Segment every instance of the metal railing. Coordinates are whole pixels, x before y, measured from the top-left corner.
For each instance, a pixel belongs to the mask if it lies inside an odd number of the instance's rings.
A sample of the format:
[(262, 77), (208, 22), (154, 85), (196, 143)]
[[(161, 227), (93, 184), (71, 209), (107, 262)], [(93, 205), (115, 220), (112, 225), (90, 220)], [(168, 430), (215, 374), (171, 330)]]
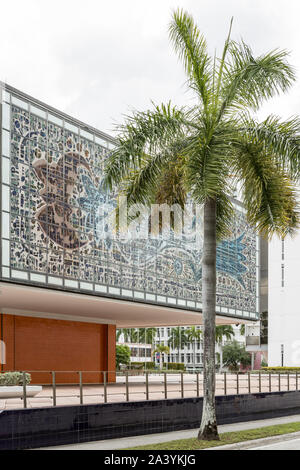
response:
[[(199, 372), (161, 372), (135, 371), (23, 371), (22, 395), (20, 399), (20, 407), (26, 407), (55, 406), (73, 404), (107, 403), (127, 401), (153, 400), (157, 399), (203, 397), (203, 374)], [(266, 392), (299, 390), (299, 373), (253, 373), (249, 372), (245, 373), (223, 372), (216, 374), (216, 395), (228, 395)], [(31, 396), (30, 384), (26, 384), (26, 373), (30, 373), (34, 379), (35, 385), (39, 376), (43, 375), (42, 391), (35, 396)], [(6, 406), (10, 408), (11, 398), (1, 398), (1, 385), (0, 387), (0, 398), (6, 402)], [(17, 408), (16, 402), (14, 398), (12, 407)], [(90, 378), (96, 377), (96, 382)], [(68, 383), (68, 379), (73, 382)]]

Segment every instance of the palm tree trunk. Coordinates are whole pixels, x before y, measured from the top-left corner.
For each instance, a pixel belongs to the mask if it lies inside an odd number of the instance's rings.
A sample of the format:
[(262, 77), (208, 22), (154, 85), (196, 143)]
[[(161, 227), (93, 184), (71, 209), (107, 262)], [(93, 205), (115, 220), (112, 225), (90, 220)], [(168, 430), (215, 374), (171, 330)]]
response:
[(220, 347), (220, 370), (222, 369), (223, 365), (223, 345), (221, 342)]
[(216, 201), (212, 199), (208, 199), (204, 205), (204, 217), (203, 221), (204, 225), (203, 255), (202, 262), (202, 301), (203, 305), (204, 341), (204, 390), (202, 418), (198, 438), (202, 440), (215, 440), (219, 439), (217, 427), (215, 404), (215, 317), (216, 295)]

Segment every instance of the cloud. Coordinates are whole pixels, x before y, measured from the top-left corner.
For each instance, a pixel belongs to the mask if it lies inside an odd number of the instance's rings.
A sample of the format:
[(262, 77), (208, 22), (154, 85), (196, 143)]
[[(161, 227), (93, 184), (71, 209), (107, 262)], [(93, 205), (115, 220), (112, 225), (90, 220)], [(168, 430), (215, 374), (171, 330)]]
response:
[[(112, 0), (108, 2), (92, 0), (78, 1), (63, 1), (53, 0), (47, 3), (36, 0), (3, 2), (0, 36), (2, 48), (1, 61), (2, 68), (1, 79), (27, 93), (104, 131), (112, 132), (115, 123), (120, 123), (131, 108), (144, 109), (150, 106), (150, 100), (158, 102), (171, 100), (180, 105), (189, 104), (191, 97), (185, 91), (185, 78), (182, 68), (168, 40), (168, 26), (173, 8), (182, 7), (190, 12), (207, 38), (210, 52), (220, 51), (227, 34), (231, 16), (234, 16), (233, 39), (243, 38), (257, 54), (279, 47), (291, 50), (291, 61), (299, 73), (300, 65), (300, 47), (297, 35), (300, 7), (297, 1), (290, 0), (286, 9), (279, 0), (226, 0), (184, 0), (153, 0), (149, 2), (133, 0)], [(286, 117), (299, 111), (299, 84), (289, 94), (272, 101), (263, 109), (262, 113), (275, 112)]]

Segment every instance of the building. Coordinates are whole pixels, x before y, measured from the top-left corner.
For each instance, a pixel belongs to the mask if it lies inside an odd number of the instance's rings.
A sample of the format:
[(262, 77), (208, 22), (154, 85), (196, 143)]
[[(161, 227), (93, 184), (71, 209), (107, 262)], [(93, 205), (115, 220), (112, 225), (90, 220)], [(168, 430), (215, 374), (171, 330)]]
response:
[[(162, 344), (169, 347), (169, 354), (164, 354), (164, 362), (171, 368), (173, 363), (183, 363), (186, 369), (192, 369), (202, 370), (203, 368), (204, 351), (203, 346), (203, 338), (196, 339), (185, 344), (175, 344), (177, 343), (172, 336), (172, 327), (158, 328), (157, 334), (155, 340), (155, 344)], [(237, 341), (241, 344), (245, 345), (245, 336), (240, 333), (240, 325), (232, 325), (234, 333), (234, 337), (231, 339)], [(223, 340), (222, 345), (217, 343), (215, 347), (216, 353), (216, 364), (220, 364), (221, 352), (222, 347), (227, 343), (224, 337)], [(187, 327), (182, 327), (183, 332), (189, 329)], [(197, 326), (196, 329), (201, 330), (201, 326)]]
[(299, 231), (294, 237), (287, 236), (284, 240), (277, 238), (272, 239), (269, 245), (269, 271), (268, 302), (268, 366), (300, 367), (300, 313), (299, 300), (300, 280), (299, 276), (300, 258), (300, 235)]
[[(126, 345), (129, 347), (130, 351), (130, 363), (138, 362), (139, 363), (143, 363), (152, 362), (153, 360), (153, 348), (152, 344), (134, 343), (128, 343), (127, 341)], [(119, 345), (123, 345), (124, 343), (125, 342), (120, 342), (116, 344)]]
[(268, 362), (268, 279), (269, 275), (268, 256), (269, 245), (266, 240), (260, 239), (260, 270), (259, 274), (260, 278), (260, 304), (259, 321), (254, 322), (246, 325), (245, 329), (246, 343), (246, 350), (250, 353), (252, 358), (251, 365), (252, 369), (260, 369), (262, 363), (267, 364)]
[[(203, 370), (203, 360), (204, 356), (203, 341), (201, 333), (199, 339), (192, 340), (185, 343), (183, 340), (180, 340), (180, 334), (184, 335), (190, 327), (180, 327), (180, 333), (179, 337), (173, 335), (173, 328), (178, 331), (176, 327), (167, 326), (169, 327), (160, 327), (156, 329), (156, 332), (153, 336), (153, 345), (144, 343), (142, 339), (137, 343), (132, 344), (124, 339), (126, 339), (120, 330), (119, 344), (126, 344), (134, 351), (131, 355), (130, 362), (137, 362), (144, 363), (153, 361), (157, 367), (160, 365), (160, 353), (153, 353), (158, 345), (169, 346), (169, 353), (162, 353), (163, 364), (165, 364), (165, 367), (171, 369), (173, 363), (179, 363), (184, 364), (186, 370)], [(246, 345), (245, 335), (241, 333), (241, 329), (239, 324), (232, 325), (234, 334), (232, 340), (238, 341), (242, 345)], [(223, 337), (222, 345), (216, 342), (216, 363), (220, 365), (220, 360), (222, 356), (222, 347), (228, 342)], [(196, 325), (196, 331), (201, 331), (201, 327)], [(149, 337), (146, 330), (144, 337)], [(138, 333), (134, 336), (138, 339)]]
[[(166, 241), (160, 236), (143, 240), (123, 240), (115, 236), (111, 221), (116, 205), (116, 195), (105, 190), (102, 184), (105, 161), (114, 144), (113, 138), (9, 86), (2, 85), (1, 120), (1, 209), (0, 340), (6, 349), (6, 362), (1, 364), (1, 370), (58, 371), (57, 382), (77, 382), (79, 376), (62, 371), (91, 371), (85, 375), (84, 381), (99, 381), (99, 374), (93, 375), (92, 371), (115, 370), (115, 327), (126, 328), (177, 325), (198, 325), (202, 323), (201, 284), (201, 248), (187, 237), (178, 240), (172, 237)], [(217, 268), (217, 324), (254, 321), (259, 313), (259, 244), (255, 233), (247, 224), (242, 206), (236, 201), (236, 214), (232, 224), (232, 237), (218, 245)], [(50, 373), (33, 373), (33, 382), (46, 382), (50, 380)]]

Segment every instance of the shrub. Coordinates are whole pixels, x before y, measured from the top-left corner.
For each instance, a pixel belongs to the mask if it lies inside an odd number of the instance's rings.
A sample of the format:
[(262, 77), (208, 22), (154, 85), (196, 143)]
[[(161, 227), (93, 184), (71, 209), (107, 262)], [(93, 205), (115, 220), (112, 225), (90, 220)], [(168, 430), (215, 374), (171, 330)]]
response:
[[(21, 372), (6, 372), (4, 373), (0, 373), (0, 386), (8, 386), (23, 385), (23, 373)], [(26, 378), (26, 384), (29, 384), (31, 380), (31, 375), (28, 373), (25, 374)]]
[(130, 348), (127, 346), (129, 345), (116, 345), (116, 365), (117, 369), (119, 369), (121, 364), (123, 364), (128, 365), (130, 361)]
[(289, 372), (300, 372), (300, 367), (281, 367), (277, 366), (279, 367), (262, 367), (262, 370), (268, 372), (280, 372), (284, 373)]
[(185, 370), (185, 366), (184, 363), (171, 363), (165, 364), (164, 362), (163, 366), (169, 370), (180, 370), (184, 371)]
[[(155, 362), (131, 362), (129, 368), (133, 369), (142, 370), (160, 370), (159, 365), (155, 366)], [(163, 367), (164, 371), (168, 371), (172, 370), (172, 371), (176, 370), (180, 370), (184, 371), (185, 369), (184, 363), (163, 363)]]
[(143, 369), (150, 370), (155, 369), (155, 363), (153, 362), (131, 362), (130, 364), (130, 368), (137, 369)]
[(244, 346), (240, 345), (237, 341), (234, 340), (223, 347), (223, 364), (229, 367), (230, 370), (238, 370), (240, 365), (244, 367), (251, 364), (251, 358), (250, 354), (246, 351)]

